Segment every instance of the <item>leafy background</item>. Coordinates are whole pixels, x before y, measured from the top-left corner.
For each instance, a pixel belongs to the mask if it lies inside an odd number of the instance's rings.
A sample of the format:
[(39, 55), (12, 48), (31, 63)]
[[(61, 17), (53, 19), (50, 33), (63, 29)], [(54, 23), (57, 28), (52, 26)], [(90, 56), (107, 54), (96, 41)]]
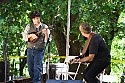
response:
[[(25, 27), (30, 21), (29, 17), (29, 13), (33, 10), (39, 10), (41, 13), (41, 21), (49, 26), (50, 25), (54, 25), (53, 29), (51, 30), (52, 36), (50, 55), (56, 57), (61, 56), (65, 56), (66, 41), (67, 19), (67, 11), (68, 1), (66, 0), (15, 0), (6, 0), (0, 3), (0, 43), (1, 41), (0, 48), (0, 55), (1, 61), (5, 59), (5, 55), (12, 58), (7, 58), (10, 62), (11, 66), (10, 67), (11, 75), (20, 76), (20, 75), (27, 76), (27, 65), (23, 65), (23, 62), (25, 62), (26, 57), (23, 57), (25, 54), (26, 44), (27, 43), (22, 40), (22, 33)], [(99, 0), (101, 1), (95, 0), (72, 0), (71, 3), (71, 17), (70, 38), (70, 55), (78, 55), (80, 50), (83, 45), (84, 47), (84, 38), (80, 35), (78, 27), (81, 22), (88, 22), (93, 27), (93, 31), (98, 33), (104, 38), (108, 45), (111, 52), (112, 60), (111, 69), (111, 73), (109, 74), (115, 75), (120, 79), (121, 74), (122, 76), (123, 69), (125, 66), (125, 51), (124, 53), (125, 42), (124, 44), (125, 38), (124, 34), (125, 30), (125, 1), (123, 0)], [(63, 60), (64, 59), (54, 58), (50, 58), (51, 62), (53, 63), (62, 62)], [(45, 54), (45, 60), (42, 62), (46, 62), (47, 56), (47, 48)], [(21, 72), (21, 71), (25, 71), (26, 73)], [(22, 56), (23, 58), (19, 58)]]

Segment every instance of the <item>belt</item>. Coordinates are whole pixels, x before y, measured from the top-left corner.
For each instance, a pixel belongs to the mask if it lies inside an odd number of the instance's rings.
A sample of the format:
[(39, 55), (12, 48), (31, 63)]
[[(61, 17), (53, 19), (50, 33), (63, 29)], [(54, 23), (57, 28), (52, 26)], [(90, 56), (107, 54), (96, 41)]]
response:
[(28, 47), (28, 49), (32, 49), (33, 51), (33, 49), (38, 50), (43, 50), (45, 48), (33, 47)]

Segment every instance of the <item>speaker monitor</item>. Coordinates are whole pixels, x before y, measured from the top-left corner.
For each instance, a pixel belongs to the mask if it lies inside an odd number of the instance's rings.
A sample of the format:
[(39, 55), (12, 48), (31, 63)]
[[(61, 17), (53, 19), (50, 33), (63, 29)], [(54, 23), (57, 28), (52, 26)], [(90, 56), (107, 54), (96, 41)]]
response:
[(47, 80), (46, 83), (83, 83), (82, 80)]

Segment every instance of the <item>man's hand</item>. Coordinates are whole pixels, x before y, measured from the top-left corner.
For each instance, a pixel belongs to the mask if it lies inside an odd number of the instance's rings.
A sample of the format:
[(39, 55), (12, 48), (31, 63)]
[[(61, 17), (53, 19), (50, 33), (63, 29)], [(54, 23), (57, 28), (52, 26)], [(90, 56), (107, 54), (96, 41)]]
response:
[(42, 33), (45, 34), (45, 41), (49, 40), (48, 39), (48, 30), (46, 29), (42, 29)]
[(48, 34), (47, 29), (42, 29), (42, 34), (43, 32), (46, 36)]
[(28, 38), (37, 39), (38, 38), (35, 34), (32, 34), (28, 35)]
[(80, 62), (80, 59), (73, 59), (69, 62), (72, 64), (76, 62)]

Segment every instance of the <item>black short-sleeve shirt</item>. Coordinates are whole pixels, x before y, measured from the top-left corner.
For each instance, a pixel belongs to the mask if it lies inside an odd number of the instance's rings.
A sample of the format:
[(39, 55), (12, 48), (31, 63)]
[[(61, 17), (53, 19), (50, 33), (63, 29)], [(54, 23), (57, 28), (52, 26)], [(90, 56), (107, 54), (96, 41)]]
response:
[(105, 41), (100, 35), (96, 34), (94, 34), (91, 39), (89, 45), (88, 50), (89, 54), (95, 54), (95, 56), (93, 60), (94, 61), (99, 61), (110, 62), (111, 56), (110, 57), (110, 52), (107, 45)]

